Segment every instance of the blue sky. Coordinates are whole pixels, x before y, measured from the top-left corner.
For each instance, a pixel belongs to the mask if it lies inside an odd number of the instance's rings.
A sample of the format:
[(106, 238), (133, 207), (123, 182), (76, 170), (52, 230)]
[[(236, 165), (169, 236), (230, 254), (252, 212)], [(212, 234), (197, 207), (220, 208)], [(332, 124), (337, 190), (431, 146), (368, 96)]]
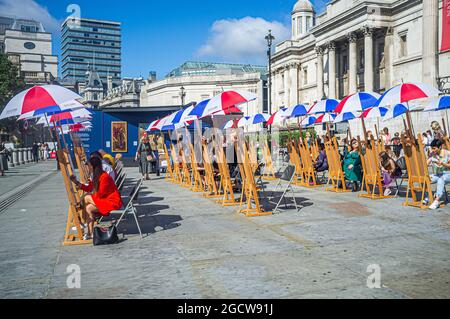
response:
[[(48, 31), (54, 33), (54, 50), (59, 55), (59, 25), (70, 13), (66, 12), (68, 5), (75, 4), (80, 7), (81, 17), (112, 20), (122, 22), (122, 76), (147, 76), (149, 71), (155, 70), (160, 78), (177, 66), (188, 60), (246, 63), (264, 64), (265, 60), (264, 35), (269, 27), (273, 29), (278, 42), (290, 36), (290, 13), (296, 0), (179, 0), (165, 1), (143, 0), (130, 0), (126, 1), (108, 0), (0, 0), (0, 12), (16, 16), (22, 14), (41, 20)], [(316, 11), (323, 11), (325, 0), (314, 1)]]

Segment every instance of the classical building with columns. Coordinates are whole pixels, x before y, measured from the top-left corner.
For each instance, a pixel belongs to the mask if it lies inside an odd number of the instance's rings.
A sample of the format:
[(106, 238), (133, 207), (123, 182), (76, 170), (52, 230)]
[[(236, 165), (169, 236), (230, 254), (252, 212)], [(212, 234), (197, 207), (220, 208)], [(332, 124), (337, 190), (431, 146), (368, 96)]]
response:
[[(333, 0), (328, 3), (324, 12), (317, 14), (312, 4), (307, 0), (299, 0), (294, 6), (292, 13), (292, 38), (278, 44), (272, 59), (272, 98), (274, 110), (302, 103), (311, 104), (323, 98), (341, 98), (358, 91), (372, 91), (380, 93), (402, 82), (425, 82), (446, 91), (450, 89), (450, 51), (439, 52), (438, 47), (442, 34), (442, 0)], [(441, 119), (443, 113), (413, 114), (413, 121), (418, 130), (428, 129), (430, 120)], [(399, 131), (400, 118), (387, 122), (380, 121), (379, 126), (391, 128), (391, 131)], [(350, 125), (353, 132), (360, 134), (359, 121), (351, 121)]]

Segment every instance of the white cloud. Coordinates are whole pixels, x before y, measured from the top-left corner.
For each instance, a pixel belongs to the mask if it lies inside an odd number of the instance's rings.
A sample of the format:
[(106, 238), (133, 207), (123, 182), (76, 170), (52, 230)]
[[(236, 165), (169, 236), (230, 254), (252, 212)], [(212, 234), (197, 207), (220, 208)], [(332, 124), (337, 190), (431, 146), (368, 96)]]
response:
[(60, 30), (60, 24), (57, 19), (52, 16), (45, 7), (41, 6), (33, 0), (0, 0), (0, 11), (2, 15), (4, 15), (19, 18), (28, 18), (36, 20), (42, 23), (47, 32), (58, 33)]
[(230, 62), (253, 63), (262, 63), (266, 62), (267, 43), (265, 39), (269, 29), (271, 30), (276, 39), (274, 44), (290, 38), (290, 29), (281, 23), (276, 21), (268, 21), (262, 18), (245, 17), (241, 19), (228, 19), (215, 21), (210, 31), (210, 36), (206, 43), (198, 50), (197, 55), (200, 57), (211, 57), (224, 59)]

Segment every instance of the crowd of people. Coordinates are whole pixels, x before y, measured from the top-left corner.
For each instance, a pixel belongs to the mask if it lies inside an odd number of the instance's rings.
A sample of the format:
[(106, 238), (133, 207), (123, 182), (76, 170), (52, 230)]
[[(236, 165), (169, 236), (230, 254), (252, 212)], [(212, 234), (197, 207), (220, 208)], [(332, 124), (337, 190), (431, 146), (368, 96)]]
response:
[[(446, 149), (444, 139), (445, 133), (438, 122), (431, 122), (431, 129), (422, 134), (422, 139), (429, 169), (431, 182), (437, 184), (437, 188), (435, 197), (430, 205), (430, 209), (438, 209), (444, 196), (445, 185), (450, 183), (450, 150)], [(379, 153), (379, 162), (383, 179), (384, 195), (389, 196), (392, 192), (392, 188), (395, 184), (395, 179), (402, 177), (402, 160), (404, 164), (404, 151), (402, 147), (401, 138), (406, 132), (397, 132), (392, 136), (387, 128), (384, 128), (379, 137), (382, 141), (384, 145), (384, 150)], [(341, 155), (341, 161), (346, 181), (351, 184), (351, 189), (355, 192), (360, 190), (363, 177), (363, 171), (358, 141), (355, 138), (348, 141), (344, 138), (343, 145), (343, 152)], [(326, 137), (318, 137), (319, 155), (313, 161), (317, 172), (322, 172), (328, 170), (328, 162), (323, 142)], [(310, 144), (312, 140), (308, 132), (306, 139)], [(370, 140), (373, 136), (373, 132), (367, 131)], [(431, 199), (426, 199), (427, 204)]]

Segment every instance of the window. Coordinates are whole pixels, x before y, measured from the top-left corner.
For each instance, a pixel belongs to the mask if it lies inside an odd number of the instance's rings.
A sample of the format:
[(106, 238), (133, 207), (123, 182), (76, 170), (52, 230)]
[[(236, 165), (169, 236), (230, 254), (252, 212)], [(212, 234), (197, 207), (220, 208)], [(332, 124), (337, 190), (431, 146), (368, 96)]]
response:
[(303, 85), (306, 85), (308, 82), (308, 75), (307, 68), (304, 68), (303, 71)]
[(25, 48), (29, 50), (32, 50), (36, 47), (34, 43), (30, 42), (25, 42), (24, 45)]
[(407, 34), (405, 33), (401, 34), (399, 34), (400, 40), (400, 57), (406, 57), (407, 55)]
[(37, 27), (35, 26), (25, 25), (21, 25), (21, 31), (28, 32), (37, 32)]
[(359, 69), (363, 69), (364, 67), (364, 49), (361, 48), (359, 51)]

